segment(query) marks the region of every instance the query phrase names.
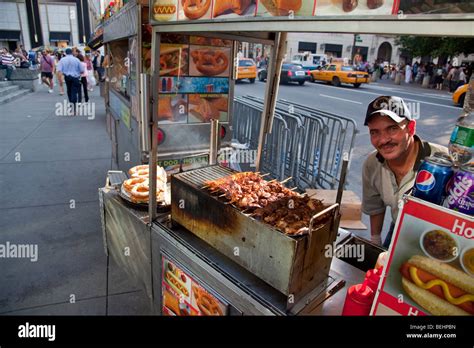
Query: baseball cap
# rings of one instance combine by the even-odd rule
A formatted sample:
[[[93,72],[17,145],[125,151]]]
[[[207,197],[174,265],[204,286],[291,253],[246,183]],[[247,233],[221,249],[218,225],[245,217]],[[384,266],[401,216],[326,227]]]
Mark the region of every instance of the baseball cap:
[[[406,119],[411,120],[413,119],[408,107],[402,98],[394,96],[380,96],[373,100],[368,106],[364,123],[365,126],[367,126],[369,120],[373,115],[378,114],[389,116],[393,120],[398,123],[399,123]]]

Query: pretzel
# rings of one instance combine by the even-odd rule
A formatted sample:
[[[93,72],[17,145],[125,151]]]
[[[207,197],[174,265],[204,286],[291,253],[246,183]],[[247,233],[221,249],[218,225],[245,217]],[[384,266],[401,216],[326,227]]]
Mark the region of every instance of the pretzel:
[[[143,183],[146,179],[147,178],[142,177],[138,177],[136,178],[132,178],[124,181],[123,184],[124,188],[127,192],[131,192],[131,191],[135,185]]]
[[[149,166],[147,165],[139,165],[134,167],[133,167],[129,169],[128,173],[132,176],[132,175],[140,170],[144,170],[149,168]]]
[[[203,289],[193,286],[193,291],[196,301],[196,303],[200,310],[203,315],[210,316],[222,316],[223,314],[222,310],[217,301],[209,294]]]
[[[196,66],[196,69],[204,75],[207,76],[211,76],[218,75],[222,73],[227,69],[228,65],[228,57],[223,51],[219,50],[202,49],[198,50],[192,51],[191,55]]]
[[[184,12],[187,18],[192,19],[198,19],[205,15],[207,12],[210,6],[211,2],[211,0],[182,0],[182,4]]]
[[[145,169],[143,169],[139,170],[131,175],[132,178],[140,178],[138,177],[148,178],[149,176],[149,169],[147,168]]]

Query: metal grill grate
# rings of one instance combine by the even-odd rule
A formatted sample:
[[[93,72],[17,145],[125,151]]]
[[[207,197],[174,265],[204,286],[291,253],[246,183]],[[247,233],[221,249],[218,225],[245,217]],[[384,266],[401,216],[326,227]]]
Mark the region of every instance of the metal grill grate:
[[[181,173],[174,175],[175,178],[192,185],[201,190],[206,181],[218,179],[235,173],[233,170],[216,165],[198,169],[187,172]]]

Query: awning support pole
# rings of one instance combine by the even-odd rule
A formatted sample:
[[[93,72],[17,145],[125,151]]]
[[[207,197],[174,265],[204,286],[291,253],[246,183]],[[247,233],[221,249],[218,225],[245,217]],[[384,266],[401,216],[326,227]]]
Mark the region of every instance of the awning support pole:
[[[275,36],[274,44],[269,62],[265,95],[264,108],[262,113],[258,144],[257,156],[256,171],[260,171],[262,157],[262,153],[267,133],[271,133],[272,128],[276,102],[278,93],[282,63],[285,57],[286,51],[286,46],[287,32],[277,32]]]

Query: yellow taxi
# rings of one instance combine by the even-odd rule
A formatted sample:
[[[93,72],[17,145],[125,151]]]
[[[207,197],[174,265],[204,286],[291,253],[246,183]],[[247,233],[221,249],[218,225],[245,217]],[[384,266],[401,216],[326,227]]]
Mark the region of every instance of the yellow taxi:
[[[465,97],[468,89],[469,84],[465,84],[457,88],[453,94],[452,99],[455,105],[458,105],[462,107],[464,104]]]
[[[341,64],[329,64],[319,70],[315,70],[311,71],[312,81],[324,81],[328,83],[331,83],[335,86],[339,86],[343,83],[350,84],[357,88],[363,83],[369,83],[369,75],[367,72],[354,70],[352,66]]]
[[[248,79],[251,83],[255,83],[255,82],[257,75],[257,68],[255,63],[252,59],[242,58],[238,60],[237,81],[240,81],[244,79]]]

